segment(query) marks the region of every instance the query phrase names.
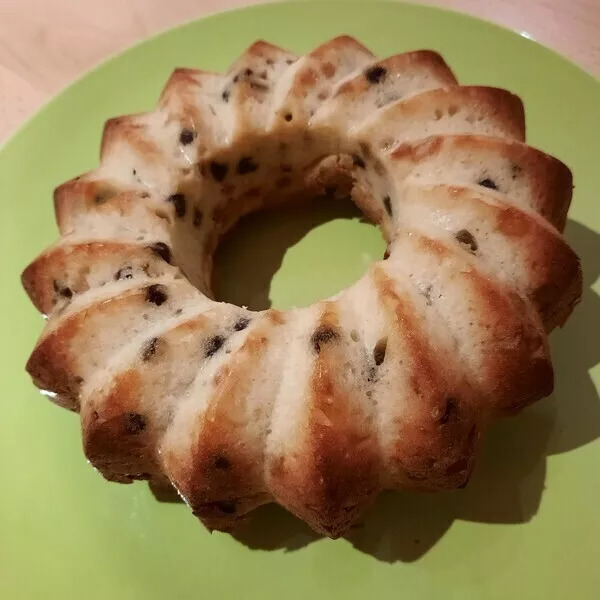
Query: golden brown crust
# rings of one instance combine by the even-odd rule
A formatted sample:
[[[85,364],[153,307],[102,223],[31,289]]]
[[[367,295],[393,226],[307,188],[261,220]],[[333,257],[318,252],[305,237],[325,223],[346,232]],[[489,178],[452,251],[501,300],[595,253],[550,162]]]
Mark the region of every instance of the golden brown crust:
[[[579,258],[562,237],[556,236],[514,207],[505,207],[498,220],[498,229],[517,243],[525,245],[531,258],[529,264],[532,290],[529,298],[538,311],[548,331],[564,324],[582,294],[582,273]]]
[[[467,86],[463,88],[450,88],[446,90],[438,90],[438,97],[445,93],[451,95],[454,90],[459,89],[464,90],[464,95],[458,98],[467,101],[472,101],[477,104],[481,104],[490,110],[490,114],[496,121],[505,125],[505,132],[508,137],[521,141],[525,141],[525,131],[526,133],[524,107],[520,97],[506,90],[492,87],[472,86]]]
[[[222,94],[230,111],[233,121],[231,134],[235,144],[242,146],[249,133],[258,131],[262,132],[264,125],[263,119],[259,118],[257,113],[263,113],[265,109],[282,72],[298,58],[286,50],[263,41],[258,41],[250,46],[232,65],[227,75]]]
[[[193,136],[193,143],[198,157],[202,156],[217,140],[219,127],[216,117],[203,95],[214,94],[216,88],[223,88],[222,94],[225,88],[225,81],[223,75],[206,71],[180,68],[173,72],[161,94],[158,105],[171,119],[178,121],[182,132],[186,131]]]
[[[372,279],[389,323],[389,334],[386,340],[385,360],[391,370],[399,354],[411,359],[409,388],[412,396],[405,400],[406,407],[402,416],[394,421],[395,441],[385,450],[390,470],[389,476],[395,487],[424,490],[454,489],[466,483],[474,464],[479,436],[489,418],[489,407],[484,403],[475,404],[474,399],[477,395],[472,386],[460,376],[460,366],[450,352],[443,348],[431,346],[428,335],[421,325],[421,312],[408,298],[397,293],[393,280],[381,268],[375,267]]]
[[[107,231],[112,233],[111,229],[130,220],[132,225],[139,224],[142,219],[164,238],[168,237],[167,230],[173,221],[174,207],[164,200],[162,202],[146,192],[130,190],[122,190],[113,183],[104,181],[83,181],[73,180],[55,189],[54,201],[57,224],[62,235],[67,235],[76,232],[80,229],[80,219],[86,220],[91,215],[104,219]]]
[[[420,194],[403,199],[407,206],[414,204],[417,208],[426,207],[439,218],[445,213],[450,218],[459,211],[463,214],[471,214],[484,239],[486,233],[502,235],[511,249],[518,265],[526,274],[519,279],[526,281],[520,292],[527,296],[539,313],[548,332],[565,321],[581,293],[582,279],[579,259],[563,237],[534,213],[529,213],[502,201],[498,194],[484,189],[479,190],[458,186],[440,185],[423,187]],[[495,250],[492,245],[488,250],[488,259],[480,259],[485,263],[496,263]],[[477,241],[476,236],[472,238],[477,246],[485,245],[486,239]],[[473,251],[478,257],[480,247]]]
[[[292,53],[287,50],[264,40],[257,40],[248,47],[246,51],[246,54],[266,60],[272,59],[284,55],[292,55]]]
[[[34,305],[43,314],[49,314],[61,300],[68,301],[74,296],[90,289],[90,280],[96,285],[137,277],[155,278],[163,274],[165,263],[149,246],[105,240],[101,241],[90,241],[52,247],[42,254],[25,269],[22,275],[22,284]],[[97,269],[102,274],[96,275]],[[111,271],[109,276],[106,271]]]
[[[340,536],[366,508],[380,489],[380,463],[377,437],[371,422],[372,417],[364,408],[359,396],[364,393],[356,382],[344,381],[340,368],[348,359],[345,336],[341,331],[335,303],[329,303],[324,305],[315,333],[312,337],[314,360],[309,390],[306,399],[308,406],[308,419],[301,444],[295,456],[283,455],[271,462],[269,472],[270,487],[278,501],[316,530],[334,538]]]
[[[542,324],[526,301],[507,287],[487,277],[465,259],[461,259],[460,250],[452,248],[438,240],[416,235],[416,244],[419,251],[429,254],[441,263],[451,266],[454,276],[469,294],[477,298],[478,320],[480,330],[486,332],[487,343],[480,350],[487,395],[495,399],[497,410],[501,412],[516,412],[534,401],[551,394],[553,387],[553,372],[547,342]]]
[[[70,341],[77,329],[76,322],[69,322],[63,330],[63,336],[53,335],[39,341],[32,353],[26,365],[26,370],[32,378],[33,382],[39,389],[51,392],[51,397],[58,404],[73,410],[79,410],[78,392],[82,382],[81,376],[72,370]]]
[[[293,80],[278,114],[283,118],[288,114],[293,116],[294,124],[306,122],[312,115],[317,105],[323,102],[332,93],[334,83],[351,71],[339,62],[340,57],[348,57],[349,61],[355,63],[359,61],[355,68],[361,67],[374,59],[374,55],[354,38],[343,35],[328,41],[300,59],[302,62],[294,73]],[[312,109],[307,106],[307,98],[317,94],[316,99],[311,103],[315,105]]]
[[[107,181],[99,180],[88,180],[85,175],[66,182],[55,189],[54,194],[54,207],[57,223],[61,234],[65,234],[70,232],[70,216],[73,214],[79,214],[84,211],[90,210],[93,206],[100,206],[120,192],[114,185]]]
[[[112,153],[118,144],[127,144],[135,151],[149,161],[156,161],[160,159],[162,153],[160,149],[154,142],[145,132],[146,127],[143,121],[145,114],[136,114],[134,115],[128,115],[112,118],[106,121],[102,135],[100,150],[100,156],[102,160],[111,153]]]
[[[163,89],[159,98],[158,106],[166,110],[171,114],[177,114],[184,121],[188,119],[195,123],[198,115],[197,96],[202,87],[202,80],[205,78],[210,79],[221,76],[214,73],[188,68],[178,68],[173,71]]]
[[[379,69],[384,69],[387,76],[404,73],[408,70],[417,70],[420,76],[429,73],[444,86],[457,85],[457,80],[449,67],[437,52],[429,50],[420,50],[396,55],[370,64],[366,72],[362,72],[359,76],[344,82],[335,90],[334,99],[342,96],[359,97],[373,85],[367,76],[368,70]]]
[[[76,399],[84,377],[79,371],[77,360],[77,354],[73,347],[74,339],[81,335],[93,337],[93,331],[86,330],[86,326],[91,323],[88,319],[90,311],[113,316],[123,302],[136,302],[130,291],[124,295],[120,296],[117,301],[112,301],[101,307],[93,305],[66,317],[58,324],[53,324],[53,328],[42,335],[31,355],[25,368],[39,388],[54,392],[58,395]]]
[[[566,223],[566,217],[572,197],[573,183],[572,173],[566,165],[556,158],[518,141],[508,141],[488,137],[481,140],[486,148],[498,150],[524,172],[529,173],[535,197],[538,199],[539,205],[538,212],[562,232]],[[480,140],[470,139],[467,135],[456,138],[457,147],[465,146],[469,147]]]
[[[404,143],[397,147],[390,155],[393,161],[404,162],[415,166],[425,164],[438,156],[447,161],[454,157],[476,156],[481,160],[487,155],[509,161],[512,169],[512,177],[520,180],[525,179],[531,189],[531,193],[534,204],[532,208],[550,222],[560,231],[564,230],[567,212],[572,198],[572,174],[566,165],[557,159],[522,142],[480,135],[447,135],[431,137],[421,141]]]
[[[388,152],[398,144],[403,142],[404,130],[410,123],[432,123],[435,134],[435,123],[444,119],[450,120],[462,110],[466,116],[458,123],[463,133],[474,133],[481,132],[483,126],[500,136],[521,141],[525,140],[525,125],[523,104],[519,97],[503,89],[479,86],[454,86],[429,90],[383,107],[374,118],[357,128],[355,135],[360,140],[370,140],[373,147]],[[450,122],[442,133],[450,133],[454,131]]]
[[[375,57],[374,56],[369,49],[356,39],[348,35],[341,35],[332,39],[321,45],[311,52],[308,56],[321,62],[326,61],[333,55],[335,56],[346,51],[361,53],[371,57]]]
[[[134,361],[124,370],[114,374],[108,387],[104,381],[97,381],[96,385],[84,391],[81,409],[84,449],[89,460],[109,480],[127,482],[136,479],[147,479],[160,480],[163,475],[163,467],[157,453],[158,444],[173,416],[170,412],[165,416],[161,406],[168,402],[169,396],[178,389],[186,389],[193,381],[198,373],[189,371],[185,378],[169,376],[169,370],[185,360],[198,362],[203,356],[206,340],[214,329],[214,323],[204,315],[197,315],[168,329],[157,339],[151,356],[144,355],[145,345],[140,348],[140,360]]]
[[[154,449],[157,442],[157,433],[153,426],[153,422],[140,412],[141,396],[143,388],[141,374],[137,369],[132,369],[116,376],[113,384],[103,403],[92,410],[81,410],[84,452],[89,461],[101,472],[106,479],[123,483],[127,483],[137,479],[150,479],[158,470]]]
[[[217,371],[213,378],[213,390],[208,398],[206,408],[192,424],[189,433],[189,446],[185,444],[183,453],[174,455],[166,452],[164,459],[170,477],[193,511],[209,529],[228,531],[241,521],[249,511],[270,500],[263,478],[263,440],[254,438],[255,427],[249,431],[244,425],[250,417],[246,401],[251,388],[254,375],[258,373],[276,333],[275,328],[282,323],[281,316],[273,310],[256,326],[251,325],[251,329],[240,348],[231,355],[231,360]]]
[[[48,325],[27,362],[26,369],[40,388],[55,392],[62,396],[77,398],[79,391],[87,376],[102,362],[98,358],[110,352],[110,339],[112,328],[119,322],[119,335],[125,334],[129,330],[134,331],[147,319],[143,316],[160,311],[167,311],[172,305],[173,296],[180,302],[193,288],[186,282],[172,282],[168,285],[154,284],[151,279],[144,283],[117,293],[99,299],[94,303],[76,308],[65,314],[56,316]]]

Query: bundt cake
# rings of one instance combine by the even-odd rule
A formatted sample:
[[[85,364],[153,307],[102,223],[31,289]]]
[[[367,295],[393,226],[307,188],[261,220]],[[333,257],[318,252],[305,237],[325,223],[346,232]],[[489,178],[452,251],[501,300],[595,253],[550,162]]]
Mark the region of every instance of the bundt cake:
[[[61,239],[27,267],[21,280],[33,303],[49,319],[26,367],[36,385],[50,392],[57,403],[81,414],[85,455],[107,479],[122,483],[145,478],[155,485],[172,485],[208,528],[229,531],[259,505],[275,501],[327,536],[341,536],[382,489],[442,490],[466,485],[485,430],[496,417],[515,412],[553,391],[553,375],[546,334],[564,323],[581,293],[580,261],[562,236],[572,191],[572,176],[565,164],[525,144],[524,110],[519,97],[498,88],[458,85],[452,71],[435,51],[415,51],[380,60],[356,40],[343,35],[300,57],[263,41],[254,43],[224,74],[178,68],[168,81],[155,112],[109,119],[103,132],[100,167],[56,188],[54,202]],[[248,212],[314,195],[351,197],[369,219],[380,226],[389,248],[355,285],[311,306],[285,311],[254,311],[214,300],[210,292],[212,257],[221,236]]]

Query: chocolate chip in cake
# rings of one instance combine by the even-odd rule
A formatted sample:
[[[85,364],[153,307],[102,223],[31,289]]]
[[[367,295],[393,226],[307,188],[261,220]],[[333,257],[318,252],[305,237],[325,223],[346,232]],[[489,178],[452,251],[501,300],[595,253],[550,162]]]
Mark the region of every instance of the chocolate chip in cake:
[[[157,242],[147,247],[152,251],[169,264],[171,264],[172,255],[171,251],[169,247],[166,243],[162,242]]]
[[[495,190],[499,189],[498,188],[496,184],[492,179],[488,178],[483,178],[476,183],[481,186],[490,189]]]
[[[385,358],[387,346],[387,338],[381,338],[376,344],[373,351],[373,356],[376,367],[382,364]]]
[[[431,306],[433,302],[432,303],[431,293],[433,286],[430,284],[419,290],[421,295],[425,298],[427,306]]]
[[[292,113],[286,113],[284,116],[285,121],[290,122],[293,120],[293,116]]]
[[[224,163],[220,163],[216,161],[211,161],[209,166],[212,177],[218,182],[222,182],[227,175],[228,171],[228,165]]]
[[[473,235],[466,229],[462,229],[455,234],[455,238],[456,238],[458,242],[468,247],[471,252],[474,253],[478,250],[478,245]]]
[[[321,351],[323,345],[339,339],[341,334],[333,328],[329,326],[324,325],[317,328],[311,337],[311,344],[313,348],[317,354]]]
[[[126,279],[132,279],[133,277],[133,267],[131,266],[127,266],[120,269],[115,273],[114,278],[116,281]]]
[[[63,297],[67,299],[71,299],[73,295],[71,288],[67,286],[63,283],[57,280],[53,280],[53,288],[56,293]]]
[[[358,167],[362,169],[366,169],[366,165],[363,159],[359,155],[355,154],[353,155],[352,156],[353,164]]]
[[[146,301],[155,305],[160,306],[167,301],[168,297],[165,286],[154,284],[146,288]]]
[[[146,429],[146,421],[145,417],[138,413],[132,412],[124,415],[125,425],[125,429],[127,433],[135,435],[141,433]]]
[[[94,197],[94,202],[97,204],[102,204],[106,202],[113,194],[108,190],[100,190],[98,191],[97,191]]]
[[[383,260],[387,260],[390,256],[389,244],[386,248],[386,249],[383,256]]]
[[[393,208],[392,210],[391,199],[389,195],[384,195],[383,200],[384,207],[389,216],[392,216]]]
[[[176,193],[168,197],[167,200],[170,203],[174,205],[177,217],[182,218],[186,215],[186,198],[184,194],[180,193]]]
[[[193,219],[193,223],[194,227],[199,227],[202,223],[203,217],[203,213],[198,208],[194,208]]]
[[[226,340],[223,336],[219,335],[215,335],[208,339],[205,345],[205,349],[204,353],[206,358],[210,358],[221,349],[224,344]]]
[[[442,424],[446,424],[455,417],[458,411],[458,402],[456,398],[451,397],[446,400],[446,404],[442,415],[439,421]]]
[[[287,59],[286,60],[286,64],[290,65],[294,63],[296,61],[293,59],[289,58]]]
[[[215,468],[222,470],[226,470],[230,468],[231,464],[229,460],[225,456],[221,455],[217,455],[214,459],[214,464]]]
[[[511,172],[512,178],[513,180],[520,176],[520,175],[522,171],[522,167],[521,166],[517,164],[513,164],[511,167]]]
[[[249,173],[254,172],[258,169],[258,165],[253,161],[251,157],[242,157],[239,161],[237,165],[237,173],[241,175],[247,174]]]
[[[368,81],[373,84],[379,83],[386,77],[387,71],[385,67],[378,65],[368,68],[365,72],[365,76]]]
[[[189,129],[183,129],[180,134],[180,138],[179,139],[181,144],[183,145],[187,145],[191,144],[194,140],[196,135],[194,131]]]
[[[160,340],[156,337],[149,339],[143,346],[142,351],[142,360],[145,362],[149,361],[156,353],[157,347],[159,341]]]
[[[226,103],[228,102],[230,97],[230,93],[229,89],[224,89],[221,95],[223,101]]]
[[[61,296],[65,298],[70,299],[73,297],[73,293],[70,287],[66,286],[61,288],[59,292]]]
[[[247,328],[251,320],[245,317],[240,317],[236,322],[233,327],[235,331],[241,331]]]
[[[367,377],[367,382],[371,383],[376,380],[377,374],[377,370],[375,366],[371,366],[368,370]]]

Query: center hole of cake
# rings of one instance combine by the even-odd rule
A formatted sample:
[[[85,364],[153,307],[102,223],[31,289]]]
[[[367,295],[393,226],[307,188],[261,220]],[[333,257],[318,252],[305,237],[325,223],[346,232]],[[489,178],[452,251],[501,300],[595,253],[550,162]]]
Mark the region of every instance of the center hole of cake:
[[[221,241],[215,253],[212,286],[216,299],[257,310],[270,308],[285,309],[307,306],[318,300],[329,297],[352,284],[362,276],[370,264],[382,257],[386,246],[379,228],[365,221],[359,209],[348,199],[315,197],[287,206],[273,208],[251,214],[241,219]]]

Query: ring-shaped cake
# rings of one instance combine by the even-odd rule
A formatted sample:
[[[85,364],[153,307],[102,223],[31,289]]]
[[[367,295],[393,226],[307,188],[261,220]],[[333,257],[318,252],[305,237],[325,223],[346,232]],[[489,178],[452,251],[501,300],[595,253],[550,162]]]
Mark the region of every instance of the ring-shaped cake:
[[[61,238],[26,269],[22,281],[36,307],[50,318],[27,366],[37,386],[50,391],[57,402],[81,414],[85,454],[106,479],[122,482],[148,478],[154,486],[173,485],[195,513],[211,529],[229,530],[255,507],[274,500],[331,538],[343,534],[382,489],[442,490],[466,485],[485,428],[497,417],[514,412],[551,392],[554,381],[546,334],[564,322],[582,292],[579,261],[562,236],[572,191],[571,171],[559,161],[525,144],[524,110],[519,98],[504,90],[460,85],[439,54],[422,50],[379,60],[356,40],[343,35],[300,57],[265,42],[256,42],[223,74],[180,68],[172,74],[155,112],[112,119],[105,125],[100,167],[57,188],[55,206]],[[221,236],[248,212],[313,196],[350,196],[369,219],[378,224],[389,246],[384,259],[371,265],[360,281],[331,298],[292,311],[252,311],[213,299],[210,288],[212,257]]]

